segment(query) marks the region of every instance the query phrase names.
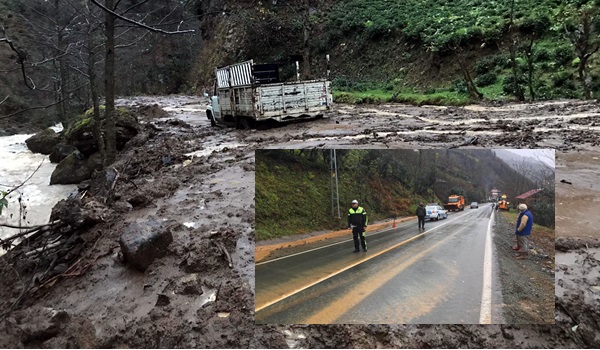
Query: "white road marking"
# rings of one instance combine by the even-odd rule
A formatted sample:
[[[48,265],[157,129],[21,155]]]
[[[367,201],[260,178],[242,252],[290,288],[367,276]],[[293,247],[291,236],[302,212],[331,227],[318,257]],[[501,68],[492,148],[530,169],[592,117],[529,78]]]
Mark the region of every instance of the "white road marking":
[[[307,250],[277,258],[265,261],[259,263],[255,263],[255,266],[263,265],[280,260],[295,256],[314,251],[329,247],[336,245],[353,241],[353,239],[345,240],[327,245]],[[379,231],[373,232],[365,236],[368,237],[373,236],[382,233],[401,228],[399,225],[397,228],[390,228]],[[400,226],[404,227],[410,224],[406,224]],[[444,220],[448,220],[448,216],[447,218]],[[408,220],[411,221],[413,220]]]
[[[280,297],[276,299],[259,306],[255,307],[255,312],[258,312],[265,308],[277,303],[296,294],[322,282],[356,266],[403,245],[437,229],[446,225],[462,217],[463,215],[461,216],[442,224],[422,233],[412,237],[411,238],[396,244],[377,253],[369,256],[361,260],[351,264],[339,270],[319,279],[316,281],[298,289],[294,291],[287,293]]]
[[[479,323],[482,324],[491,324],[492,322],[491,312],[492,294],[492,260],[491,237],[491,233],[492,221],[494,217],[494,212],[492,208],[492,214],[489,221],[486,236],[484,252],[483,281],[483,285],[480,314]]]

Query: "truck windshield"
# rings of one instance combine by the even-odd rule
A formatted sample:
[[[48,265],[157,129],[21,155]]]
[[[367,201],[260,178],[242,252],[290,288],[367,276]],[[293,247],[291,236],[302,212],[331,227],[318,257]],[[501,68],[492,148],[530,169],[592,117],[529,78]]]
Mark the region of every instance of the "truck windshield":
[[[458,198],[449,198],[449,201],[450,203],[454,202],[458,202]]]

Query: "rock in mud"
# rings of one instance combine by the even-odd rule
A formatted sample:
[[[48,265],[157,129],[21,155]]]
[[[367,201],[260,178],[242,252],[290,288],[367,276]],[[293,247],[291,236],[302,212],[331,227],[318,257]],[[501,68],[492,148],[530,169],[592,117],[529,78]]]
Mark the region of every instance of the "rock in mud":
[[[164,294],[159,294],[157,298],[157,302],[156,302],[155,306],[159,307],[164,306],[166,306],[170,304],[170,300],[168,296]]]
[[[169,244],[174,240],[170,229],[164,223],[160,223],[154,220],[150,220],[144,223],[131,223],[125,229],[120,238],[120,245],[124,260],[140,271],[145,271],[154,261],[167,255]]]
[[[209,273],[227,265],[225,261],[222,257],[222,252],[215,243],[208,239],[204,239],[194,244],[190,247],[190,251],[180,265],[186,273]]]
[[[93,195],[97,197],[104,198],[108,196],[113,188],[113,185],[117,179],[118,173],[114,168],[108,168],[94,173],[91,179],[90,184],[90,190]]]
[[[39,153],[47,155],[51,154],[55,146],[60,143],[62,139],[62,135],[49,128],[47,128],[37,133],[33,136],[27,139],[25,142],[29,150],[30,150],[34,153]]]
[[[51,214],[50,221],[60,220],[65,224],[69,225],[73,228],[79,228],[92,226],[102,221],[102,218],[110,216],[110,210],[104,205],[96,201],[90,201],[84,204],[77,200],[73,199],[66,199],[58,202],[53,208]]]
[[[90,172],[91,173],[92,173],[97,170],[101,170],[103,166],[102,155],[98,152],[90,156],[86,162],[86,166]]]
[[[35,345],[40,344],[58,335],[66,326],[70,319],[70,317],[66,311],[62,310],[56,310],[52,308],[40,307],[36,307],[36,308],[25,313],[24,317],[18,320],[21,324],[20,326],[25,336],[23,340],[23,345],[32,345],[32,347],[40,347]]]
[[[57,184],[77,184],[85,180],[89,179],[92,173],[86,165],[86,160],[83,154],[78,151],[75,151],[59,163],[51,175],[50,185]]]
[[[152,105],[145,105],[132,109],[136,115],[146,118],[150,119],[159,118],[164,118],[169,116],[169,113],[162,109],[157,103]]]
[[[63,143],[59,143],[53,147],[52,151],[50,154],[49,158],[52,164],[53,163],[58,163],[60,162],[72,153],[78,150],[75,146],[69,145]]]

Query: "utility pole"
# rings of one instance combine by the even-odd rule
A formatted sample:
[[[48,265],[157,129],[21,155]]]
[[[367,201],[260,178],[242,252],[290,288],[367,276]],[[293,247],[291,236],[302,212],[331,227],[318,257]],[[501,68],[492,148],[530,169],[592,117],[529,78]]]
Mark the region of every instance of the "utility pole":
[[[338,218],[342,219],[341,218],[339,199],[339,189],[338,182],[337,163],[336,151],[335,149],[333,150],[334,162],[335,175],[336,189],[337,204],[338,214]]]
[[[332,217],[336,216],[335,215],[334,212],[335,208],[334,201],[334,178],[335,174],[333,162],[334,160],[333,153],[333,149],[331,149],[330,152],[330,176],[331,196],[331,203]]]

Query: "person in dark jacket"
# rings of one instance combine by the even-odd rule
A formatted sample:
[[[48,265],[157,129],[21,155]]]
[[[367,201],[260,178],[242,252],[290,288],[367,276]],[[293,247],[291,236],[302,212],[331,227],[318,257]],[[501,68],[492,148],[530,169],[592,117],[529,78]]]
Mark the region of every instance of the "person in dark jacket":
[[[418,218],[418,223],[419,229],[424,229],[425,218],[426,214],[426,208],[425,208],[423,203],[420,203],[416,210],[416,215]]]
[[[368,222],[367,214],[365,209],[359,206],[357,200],[352,200],[352,206],[349,210],[348,215],[348,228],[352,229],[354,244],[354,253],[359,252],[359,237],[361,246],[362,244],[363,251],[367,252],[367,246],[365,234]]]
[[[528,238],[531,233],[533,224],[533,215],[528,209],[526,204],[519,204],[518,209],[520,213],[517,220],[515,233],[516,233],[518,242],[517,245],[519,249],[516,254],[517,259],[527,259],[528,255]]]

